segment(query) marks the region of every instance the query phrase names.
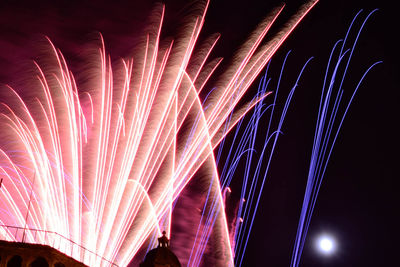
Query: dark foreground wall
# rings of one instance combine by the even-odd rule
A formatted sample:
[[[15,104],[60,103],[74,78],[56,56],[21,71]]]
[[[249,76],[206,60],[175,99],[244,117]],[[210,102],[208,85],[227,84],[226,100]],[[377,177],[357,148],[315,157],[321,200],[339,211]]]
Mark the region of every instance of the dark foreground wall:
[[[0,239],[0,267],[69,267],[85,267],[85,265],[51,247],[44,245],[2,241]]]

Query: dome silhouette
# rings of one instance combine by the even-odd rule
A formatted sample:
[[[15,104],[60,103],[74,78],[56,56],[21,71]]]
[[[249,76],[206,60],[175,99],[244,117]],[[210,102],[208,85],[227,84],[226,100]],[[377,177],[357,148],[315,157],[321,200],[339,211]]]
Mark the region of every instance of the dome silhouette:
[[[167,247],[158,247],[149,251],[146,255],[144,260],[140,265],[140,267],[166,266],[173,267],[181,267],[181,265],[176,255]]]

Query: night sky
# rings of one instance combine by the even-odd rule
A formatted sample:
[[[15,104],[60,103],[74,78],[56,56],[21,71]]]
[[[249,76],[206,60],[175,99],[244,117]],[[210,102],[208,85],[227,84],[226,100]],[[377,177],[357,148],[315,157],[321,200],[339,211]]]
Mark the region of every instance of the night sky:
[[[397,140],[399,136],[396,127],[399,122],[398,101],[398,44],[395,40],[398,30],[395,8],[386,1],[326,1],[319,2],[281,47],[272,59],[270,77],[277,77],[283,59],[288,51],[292,51],[287,64],[287,78],[282,85],[282,95],[287,94],[301,67],[310,56],[314,57],[301,79],[283,128],[284,134],[280,137],[251,237],[244,260],[244,266],[285,266],[289,265],[306,182],[316,118],[324,71],[330,51],[335,41],[343,37],[352,18],[360,9],[364,9],[361,19],[376,7],[380,9],[367,22],[356,49],[345,86],[351,92],[364,71],[374,62],[382,60],[368,75],[361,86],[343,126],[330,161],[318,199],[300,266],[396,266],[398,245],[398,201],[395,168],[398,158]],[[110,1],[54,1],[1,1],[0,6],[0,82],[9,83],[18,79],[19,69],[31,55],[30,51],[42,34],[47,35],[66,56],[73,70],[75,62],[79,61],[79,49],[94,38],[92,33],[98,31],[104,35],[107,48],[114,58],[124,56],[136,30],[143,26],[143,21],[152,5],[151,0],[142,2],[116,0]],[[216,32],[223,35],[212,55],[228,57],[254,27],[280,1],[238,1],[216,0],[211,2],[203,32],[204,36]],[[317,254],[313,240],[322,232],[330,232],[337,240],[337,251],[328,257]],[[175,16],[184,10],[184,1],[167,0],[166,5],[167,14],[166,23],[176,22]],[[278,23],[282,23],[298,8],[300,1],[289,1]]]

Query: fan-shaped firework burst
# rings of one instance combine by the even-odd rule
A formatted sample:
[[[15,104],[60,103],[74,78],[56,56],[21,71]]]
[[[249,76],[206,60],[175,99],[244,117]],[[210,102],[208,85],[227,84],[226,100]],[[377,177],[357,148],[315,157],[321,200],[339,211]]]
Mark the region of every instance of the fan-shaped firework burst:
[[[185,265],[200,265],[205,248],[210,245],[213,250],[206,250],[207,260],[214,266],[233,265],[233,256],[213,150],[242,116],[268,93],[241,107],[237,107],[245,92],[280,45],[316,1],[309,2],[268,44],[261,45],[262,40],[283,7],[277,9],[261,23],[235,56],[233,63],[218,76],[214,88],[207,83],[220,63],[219,59],[209,60],[209,55],[219,37],[213,35],[202,45],[197,44],[208,3],[201,4],[185,22],[184,30],[174,40],[160,40],[164,14],[164,5],[156,7],[140,44],[136,46],[132,56],[112,65],[101,38],[101,45],[93,51],[85,83],[79,88],[61,52],[48,40],[50,55],[45,63],[36,63],[34,78],[22,94],[7,85],[1,89],[0,175],[3,180],[0,195],[2,209],[0,215],[0,237],[5,240],[30,242],[50,245],[90,266],[115,264],[119,266],[127,265],[155,232],[158,236],[163,229],[173,236],[176,253]],[[192,200],[174,208],[175,201],[194,178],[199,189],[190,191]],[[193,201],[202,202],[204,209],[200,212],[192,205]],[[203,186],[211,188],[208,199],[204,197]],[[173,224],[185,231],[169,232]],[[200,233],[208,238],[199,239],[194,235]],[[202,215],[207,214],[212,220],[202,220]],[[195,176],[201,168],[201,176]],[[230,116],[235,107],[238,111]],[[203,91],[206,98],[200,98]]]

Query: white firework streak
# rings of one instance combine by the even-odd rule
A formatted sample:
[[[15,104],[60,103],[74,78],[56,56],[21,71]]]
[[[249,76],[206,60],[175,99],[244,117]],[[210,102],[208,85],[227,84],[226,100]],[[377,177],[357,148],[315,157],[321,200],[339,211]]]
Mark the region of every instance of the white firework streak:
[[[304,6],[270,42],[261,47],[261,42],[284,6],[277,9],[261,23],[235,56],[233,64],[217,78],[216,87],[202,104],[199,95],[222,60],[209,60],[209,54],[220,36],[211,36],[201,48],[195,49],[209,3],[202,3],[185,24],[185,30],[173,41],[160,41],[165,6],[158,5],[142,42],[132,57],[122,60],[119,67],[112,65],[103,44],[95,51],[97,58],[92,61],[84,89],[78,88],[73,75],[60,51],[48,40],[52,56],[45,66],[36,63],[36,81],[20,95],[8,85],[1,90],[0,177],[4,179],[1,189],[0,238],[4,240],[46,244],[90,266],[127,265],[149,239],[154,230],[159,236],[164,228],[171,237],[171,224],[174,220],[173,203],[200,168],[205,169],[206,181],[212,187],[210,199],[217,199],[216,208],[210,202],[208,212],[214,212],[213,229],[203,228],[220,241],[214,252],[215,266],[233,266],[233,256],[213,151],[226,134],[224,123],[236,107],[237,111],[230,120],[229,131],[263,96],[241,108],[237,107],[241,98],[277,49],[317,1],[311,1]],[[191,266],[200,264],[200,260],[189,262],[189,256],[181,251],[180,256],[183,263]],[[197,251],[204,251],[205,244],[187,244]]]

